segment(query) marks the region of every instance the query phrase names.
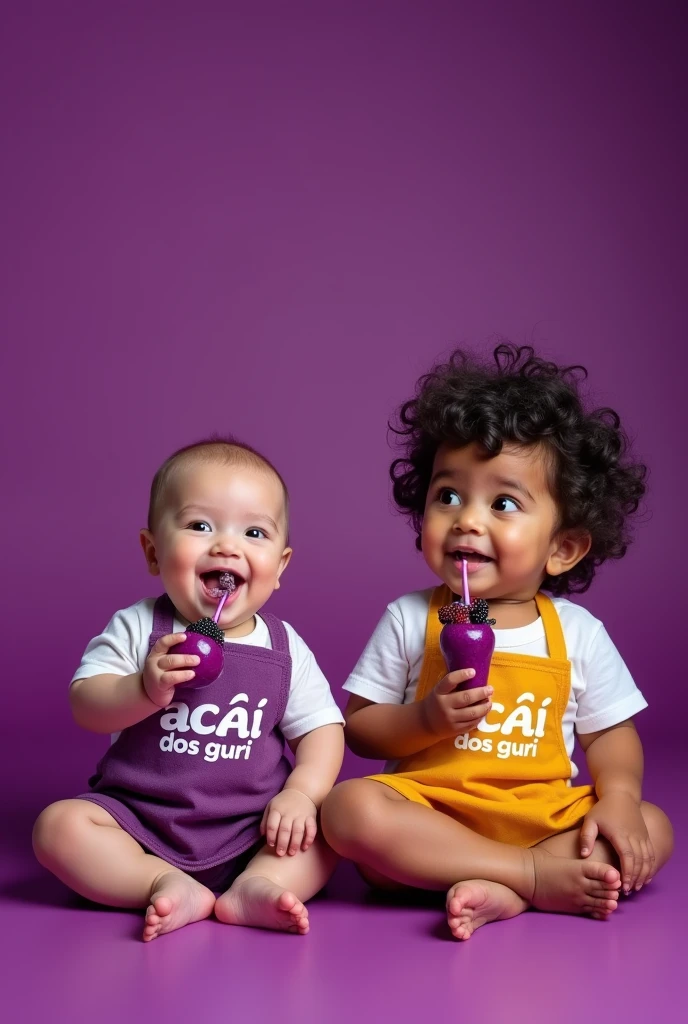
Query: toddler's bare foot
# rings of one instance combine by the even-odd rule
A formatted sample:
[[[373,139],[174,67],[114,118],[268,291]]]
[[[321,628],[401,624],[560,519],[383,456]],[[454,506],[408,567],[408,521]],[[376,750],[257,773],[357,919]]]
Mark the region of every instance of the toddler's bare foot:
[[[175,930],[193,922],[208,918],[212,912],[215,900],[214,894],[204,886],[189,876],[179,871],[171,870],[160,875],[155,881],[152,888],[149,905],[146,912],[143,934],[143,941],[150,941],[162,934]]]
[[[605,919],[617,908],[621,881],[619,871],[607,864],[585,860],[578,860],[556,857],[543,850],[532,849],[535,878],[532,904],[539,909],[558,912],[589,915],[598,919]]]
[[[528,902],[508,887],[500,883],[480,879],[463,881],[452,886],[448,892],[446,901],[448,924],[453,936],[460,940],[467,940],[477,928],[492,921],[505,920],[518,915],[528,908]]]
[[[224,923],[266,928],[304,934],[309,931],[308,912],[302,902],[292,893],[266,877],[253,875],[241,879],[237,879],[229,890],[217,899],[215,906],[215,916]]]

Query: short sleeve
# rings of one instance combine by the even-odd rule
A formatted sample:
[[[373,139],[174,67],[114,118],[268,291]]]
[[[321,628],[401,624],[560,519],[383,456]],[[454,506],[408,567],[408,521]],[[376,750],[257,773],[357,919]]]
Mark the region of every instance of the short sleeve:
[[[403,703],[407,685],[409,680],[409,663],[405,648],[403,623],[391,605],[386,609],[351,674],[344,685],[344,690],[362,697],[375,703]]]
[[[582,671],[586,686],[578,698],[576,714],[576,731],[585,734],[607,729],[633,716],[646,707],[647,702],[636,685],[628,669],[604,627],[602,623],[592,638]]]
[[[292,674],[289,694],[285,711],[280,724],[280,730],[287,740],[294,740],[318,728],[332,724],[344,724],[344,718],[333,697],[328,683],[313,654],[302,639],[289,624],[284,623],[287,632],[292,662]]]
[[[125,676],[140,671],[146,656],[147,641],[152,624],[152,612],[149,612],[150,621],[144,635],[141,614],[148,609],[139,607],[145,603],[141,603],[115,613],[103,632],[89,642],[80,664],[71,681],[103,674],[121,675]]]

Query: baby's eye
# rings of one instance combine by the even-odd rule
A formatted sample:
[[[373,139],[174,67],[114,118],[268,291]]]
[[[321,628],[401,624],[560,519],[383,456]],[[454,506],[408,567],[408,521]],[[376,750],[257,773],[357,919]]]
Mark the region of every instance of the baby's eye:
[[[511,512],[520,510],[518,504],[512,499],[506,496],[502,496],[495,500],[492,506],[495,510],[502,512]]]
[[[246,531],[246,536],[254,539],[258,539],[265,538],[267,536],[263,530],[259,528],[251,528]]]
[[[453,490],[449,488],[443,488],[439,494],[439,500],[441,504],[450,505],[457,505],[461,503],[458,494]]]
[[[207,522],[203,521],[197,521],[190,523],[188,528],[196,532],[211,532],[211,527]]]

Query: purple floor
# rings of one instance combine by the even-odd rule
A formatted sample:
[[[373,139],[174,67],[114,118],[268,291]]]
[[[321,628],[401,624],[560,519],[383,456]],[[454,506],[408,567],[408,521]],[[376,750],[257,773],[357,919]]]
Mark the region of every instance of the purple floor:
[[[69,766],[54,765],[49,780],[32,782],[30,796],[10,797],[2,852],[0,893],[4,956],[0,1009],[6,1021],[96,1022],[133,1021],[265,1021],[366,1022],[370,1021],[419,1022],[431,1015],[437,1021],[592,1023],[604,1020],[661,1024],[685,1020],[688,971],[685,940],[686,886],[682,876],[687,825],[681,764],[686,762],[678,749],[661,767],[662,778],[674,778],[673,790],[661,787],[659,764],[646,783],[647,798],[662,803],[675,822],[677,847],[673,861],[648,889],[624,903],[608,923],[535,913],[483,928],[468,943],[454,943],[444,925],[441,909],[430,905],[402,906],[372,900],[349,866],[341,865],[325,896],[311,903],[312,932],[305,938],[226,927],[212,921],[201,922],[147,945],[140,942],[141,918],[137,913],[96,909],[72,896],[34,862],[29,843],[31,821],[42,805],[65,792],[63,782],[75,774]]]

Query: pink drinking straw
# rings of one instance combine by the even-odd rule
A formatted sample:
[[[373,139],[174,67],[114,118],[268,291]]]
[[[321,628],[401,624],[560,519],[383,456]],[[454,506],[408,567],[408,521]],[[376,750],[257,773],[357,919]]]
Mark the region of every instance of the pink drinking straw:
[[[235,581],[230,573],[222,573],[220,577],[220,583],[222,591],[220,595],[213,621],[217,623],[221,614],[224,605],[230,593],[236,589]]]
[[[464,603],[466,606],[470,606],[470,596],[468,586],[467,559],[463,558],[462,561],[463,593]]]
[[[222,593],[219,599],[216,611],[213,617],[213,621],[216,623],[218,622],[224,605],[229,595],[229,590],[225,589]]]

